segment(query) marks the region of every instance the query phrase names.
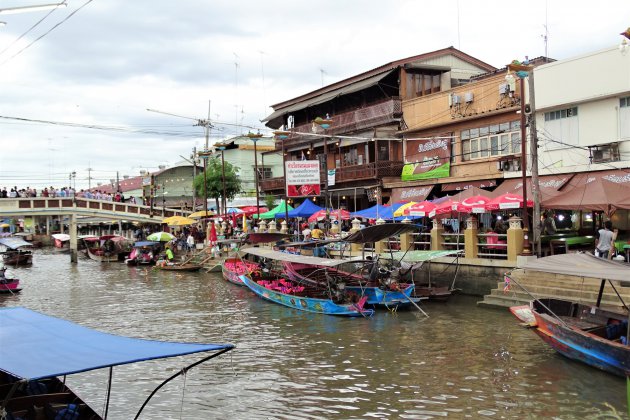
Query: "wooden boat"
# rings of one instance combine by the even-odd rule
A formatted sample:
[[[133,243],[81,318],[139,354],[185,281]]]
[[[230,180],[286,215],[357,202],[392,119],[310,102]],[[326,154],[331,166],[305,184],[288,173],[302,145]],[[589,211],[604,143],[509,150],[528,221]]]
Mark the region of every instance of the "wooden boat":
[[[0,337],[10,337],[0,345],[0,380],[0,413],[7,413],[7,418],[92,419],[107,419],[112,384],[113,368],[119,365],[196,353],[207,352],[211,353],[202,359],[182,368],[163,382],[151,393],[135,415],[137,419],[156,392],[170,381],[197,365],[235,348],[230,344],[194,344],[144,340],[104,333],[20,307],[0,308]],[[64,384],[66,375],[93,370],[109,367],[109,381],[107,385],[103,413],[87,405],[74,391]],[[134,418],[132,412],[126,418]],[[63,382],[57,376],[64,376]],[[54,351],[46,351],[52,347]]]
[[[155,268],[166,271],[171,271],[192,272],[199,271],[204,266],[197,264],[190,263],[178,264],[163,264],[157,263]]]
[[[0,238],[0,245],[5,246],[5,251],[2,252],[3,260],[6,265],[18,266],[25,265],[31,265],[33,256],[31,250],[23,248],[32,247],[32,244],[18,237],[7,237],[5,238]]]
[[[160,242],[152,241],[141,241],[134,243],[132,250],[125,262],[128,265],[134,266],[139,265],[155,265],[159,257],[160,247],[161,249]]]
[[[411,297],[415,287],[413,283],[401,283],[392,280],[391,273],[381,273],[385,276],[374,275],[370,278],[370,273],[362,274],[363,269],[360,268],[354,272],[348,272],[333,268],[323,269],[319,267],[301,263],[283,262],[284,271],[289,278],[307,283],[313,282],[325,285],[330,277],[340,286],[353,293],[367,296],[366,304],[376,307],[391,308],[401,308],[410,306],[414,303],[420,302],[421,298]],[[370,267],[376,269],[376,261],[353,261],[347,260],[346,264],[358,265],[362,267]]]
[[[58,233],[60,234],[52,234],[54,248],[58,252],[70,253],[70,235],[68,234]]]
[[[241,256],[226,258],[221,265],[221,271],[224,279],[229,282],[241,286],[245,286],[240,278],[241,275],[250,275],[254,272],[259,271],[260,267],[258,263],[246,260]],[[241,239],[234,239],[218,241],[218,243],[230,244],[235,243],[237,249],[246,244],[253,245],[264,243],[274,243],[289,238],[291,235],[276,233],[251,233]]]
[[[630,377],[630,354],[627,306],[624,311],[600,308],[600,304],[607,281],[614,290],[613,280],[620,280],[622,285],[630,279],[630,266],[626,263],[606,260],[587,254],[560,254],[524,264],[523,269],[553,273],[574,275],[578,278],[586,277],[602,279],[596,304],[592,305],[566,300],[549,298],[531,300],[530,305],[510,307],[510,311],[527,327],[532,329],[541,339],[562,355],[619,376]],[[509,281],[517,282],[508,276]]]
[[[241,281],[257,295],[262,298],[285,306],[304,311],[330,315],[371,317],[375,311],[364,307],[368,298],[348,291],[334,283],[324,284],[308,283],[292,279],[285,275],[282,271],[274,268],[273,264],[280,262],[295,262],[300,261],[314,266],[327,267],[334,267],[344,262],[341,260],[337,260],[297,255],[261,248],[248,248],[241,251],[242,253],[252,255],[260,258],[263,265],[260,270],[253,271],[248,275],[240,275]]]
[[[4,267],[0,267],[0,293],[5,294],[10,294],[19,292],[22,290],[19,286],[20,280],[15,278],[8,278],[5,276],[6,268]]]
[[[250,275],[260,269],[259,264],[238,258],[228,258],[221,264],[222,274],[224,279],[229,282],[241,286],[245,286],[240,276],[243,275]]]
[[[114,262],[124,260],[130,251],[130,245],[128,240],[124,237],[116,235],[106,235],[96,238],[84,238],[83,240],[86,245],[86,253],[90,259],[101,262]]]
[[[392,261],[392,266],[397,268],[401,272],[403,277],[407,278],[415,284],[413,296],[423,298],[427,298],[431,301],[445,302],[451,297],[455,290],[452,285],[439,285],[431,280],[431,271],[430,267],[431,261],[438,258],[451,257],[457,258],[462,251],[456,250],[447,250],[431,251],[416,250],[412,251],[399,251],[381,254],[379,258],[388,259]],[[426,279],[418,279],[417,273],[422,268],[425,263],[429,263],[428,276]]]

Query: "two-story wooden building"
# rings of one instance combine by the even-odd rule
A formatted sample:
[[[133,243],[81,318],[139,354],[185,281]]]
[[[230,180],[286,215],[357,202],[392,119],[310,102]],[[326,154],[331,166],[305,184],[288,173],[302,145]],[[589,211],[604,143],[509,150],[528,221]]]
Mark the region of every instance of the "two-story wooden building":
[[[392,62],[301,96],[273,105],[274,112],[265,119],[268,128],[285,130],[291,132],[285,140],[276,140],[276,154],[284,148],[286,160],[320,160],[322,190],[327,190],[333,205],[353,210],[364,208],[378,201],[387,201],[388,190],[383,187],[400,179],[405,163],[405,143],[399,134],[425,126],[413,119],[410,127],[403,103],[432,96],[469,82],[471,77],[495,71],[494,67],[451,47]],[[275,177],[261,181],[260,188],[266,194],[284,195],[284,177]],[[325,177],[324,168],[335,169],[334,184]],[[329,127],[325,128],[312,122],[318,118],[331,120]],[[416,118],[427,118],[417,111]]]

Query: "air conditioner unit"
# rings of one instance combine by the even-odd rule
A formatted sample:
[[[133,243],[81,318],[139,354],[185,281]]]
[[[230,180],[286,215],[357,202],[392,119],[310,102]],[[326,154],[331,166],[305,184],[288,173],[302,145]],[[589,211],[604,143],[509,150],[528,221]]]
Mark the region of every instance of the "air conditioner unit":
[[[503,171],[503,163],[505,162],[501,161],[497,161],[496,164],[497,162],[497,170],[499,171]]]
[[[460,96],[456,95],[451,95],[451,101],[452,105],[455,105],[460,104],[461,98],[460,100]]]
[[[593,156],[593,160],[594,162],[603,161],[604,159],[604,150],[594,150],[592,156]]]
[[[473,92],[468,92],[464,94],[465,101],[466,103],[470,103],[473,102],[474,98],[474,96]]]
[[[499,86],[499,93],[502,94],[507,94],[511,91],[510,90],[508,83],[504,83],[500,85]]]

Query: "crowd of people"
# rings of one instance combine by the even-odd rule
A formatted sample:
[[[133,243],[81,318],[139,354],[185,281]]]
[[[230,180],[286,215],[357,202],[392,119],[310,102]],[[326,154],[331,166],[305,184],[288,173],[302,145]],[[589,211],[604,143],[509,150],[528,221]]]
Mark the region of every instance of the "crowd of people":
[[[43,188],[39,191],[34,188],[28,187],[20,189],[16,186],[8,190],[4,186],[0,191],[0,198],[24,198],[47,197],[55,198],[74,197],[116,202],[126,202],[134,204],[143,204],[143,199],[132,196],[126,198],[122,192],[109,193],[99,190],[83,190],[76,191],[71,187],[66,187],[56,188],[52,186]]]

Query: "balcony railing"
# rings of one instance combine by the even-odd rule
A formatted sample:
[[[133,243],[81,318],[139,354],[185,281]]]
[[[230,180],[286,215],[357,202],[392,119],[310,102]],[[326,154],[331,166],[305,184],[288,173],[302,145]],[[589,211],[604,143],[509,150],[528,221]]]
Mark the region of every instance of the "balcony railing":
[[[359,180],[376,180],[385,177],[393,177],[400,176],[404,163],[400,161],[380,161],[362,165],[347,166],[336,168],[335,180],[336,184]],[[281,190],[284,189],[284,177],[262,179],[259,183],[260,190],[265,191]],[[324,185],[326,178],[326,173],[322,170],[320,172],[320,182]]]
[[[365,129],[398,121],[402,116],[402,102],[400,98],[393,98],[351,111],[332,115],[333,125],[324,133],[333,136]],[[285,142],[285,147],[290,147],[308,140],[312,140],[313,136],[294,134]],[[297,126],[292,130],[298,133],[312,133],[312,122],[308,122]],[[281,145],[278,141],[275,148],[279,149]]]

